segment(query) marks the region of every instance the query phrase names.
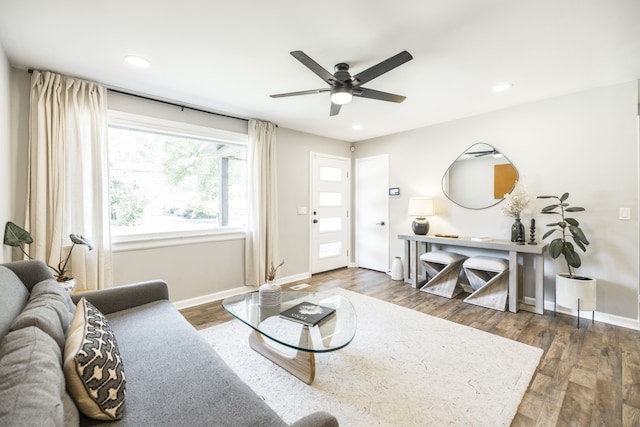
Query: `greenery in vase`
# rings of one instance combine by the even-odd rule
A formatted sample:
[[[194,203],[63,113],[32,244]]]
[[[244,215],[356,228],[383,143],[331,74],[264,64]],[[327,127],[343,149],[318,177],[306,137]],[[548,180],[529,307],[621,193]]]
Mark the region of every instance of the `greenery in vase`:
[[[277,272],[278,269],[283,265],[284,265],[284,260],[282,260],[280,264],[278,266],[274,267],[272,262],[270,269],[267,274],[267,281],[272,281],[275,279]]]
[[[30,259],[34,259],[24,250],[24,245],[33,243],[33,239],[29,232],[12,222],[7,222],[4,235],[4,244],[10,246],[19,248],[24,255]],[[92,245],[87,239],[80,235],[70,234],[70,238],[73,244],[66,257],[66,258],[60,260],[57,268],[47,264],[47,266],[53,270],[55,274],[54,275],[59,282],[63,282],[71,279],[71,277],[66,276],[67,271],[66,268],[71,256],[73,249],[76,244],[85,245],[91,250],[93,249]]]
[[[559,232],[560,236],[551,241],[549,245],[549,252],[552,258],[555,259],[563,255],[567,264],[569,276],[574,278],[573,268],[579,268],[581,265],[581,259],[575,248],[577,245],[584,253],[589,242],[580,227],[580,223],[574,218],[565,216],[567,213],[582,212],[586,208],[571,206],[566,201],[570,194],[567,192],[560,196],[538,196],[539,199],[556,199],[557,203],[544,207],[541,211],[542,214],[559,216],[559,221],[546,225],[553,228],[544,234],[543,240],[555,233]],[[570,236],[574,243],[568,241]]]
[[[521,212],[528,206],[529,202],[529,198],[519,183],[520,182],[516,182],[513,191],[504,195],[505,204],[502,207],[503,212],[508,216],[512,217],[516,219],[520,219]]]

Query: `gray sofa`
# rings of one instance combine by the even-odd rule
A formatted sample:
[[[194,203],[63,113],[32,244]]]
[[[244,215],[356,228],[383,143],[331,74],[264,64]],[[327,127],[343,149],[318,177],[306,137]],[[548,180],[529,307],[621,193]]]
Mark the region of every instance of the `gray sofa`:
[[[115,426],[283,426],[288,425],[233,372],[200,335],[169,302],[167,284],[161,281],[152,281],[70,296],[57,291],[50,270],[40,261],[19,261],[0,265],[0,425],[88,425],[109,424]],[[126,393],[124,417],[117,421],[99,421],[88,418],[79,412],[65,389],[61,360],[60,334],[64,335],[80,297],[84,297],[106,316],[116,337],[126,376]],[[27,305],[33,288],[42,281],[49,282],[46,287],[45,308],[35,306],[36,310],[45,310],[57,305],[59,321],[38,314],[31,325],[26,325],[21,314]],[[328,413],[317,412],[297,421],[293,426],[338,426],[337,420]],[[42,342],[37,352],[33,351],[35,341]],[[32,293],[41,294],[42,284]]]

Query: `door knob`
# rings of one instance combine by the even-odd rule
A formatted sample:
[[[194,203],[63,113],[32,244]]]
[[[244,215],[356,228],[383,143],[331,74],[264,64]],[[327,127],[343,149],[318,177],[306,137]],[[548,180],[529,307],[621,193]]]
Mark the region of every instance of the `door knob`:
[[[313,223],[315,224],[319,222],[318,221],[317,219],[313,219]]]
[[[382,221],[378,223],[376,223],[376,225],[383,226],[386,224],[384,223],[386,222]]]

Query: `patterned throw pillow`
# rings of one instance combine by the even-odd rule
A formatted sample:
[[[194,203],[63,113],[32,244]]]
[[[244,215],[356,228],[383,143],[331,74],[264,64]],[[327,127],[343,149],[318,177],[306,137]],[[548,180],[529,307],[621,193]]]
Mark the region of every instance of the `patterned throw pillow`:
[[[82,413],[91,418],[102,420],[116,420],[122,418],[126,391],[125,387],[126,381],[122,362],[114,334],[105,316],[83,297],[79,302],[69,330],[64,350],[64,372],[68,390]]]

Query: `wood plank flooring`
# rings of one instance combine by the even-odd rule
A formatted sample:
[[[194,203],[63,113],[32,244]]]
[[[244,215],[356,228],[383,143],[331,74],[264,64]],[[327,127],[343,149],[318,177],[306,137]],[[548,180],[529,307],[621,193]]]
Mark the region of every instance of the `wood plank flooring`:
[[[599,322],[593,323],[581,318],[581,330],[576,329],[576,317],[546,312],[543,316],[525,312],[501,312],[464,303],[465,293],[452,300],[421,292],[400,281],[392,281],[388,275],[364,269],[352,268],[318,274],[304,281],[284,285],[283,290],[297,283],[309,283],[309,291],[326,291],[336,287],[356,292],[544,349],[544,354],[511,426],[640,426],[640,332]],[[220,301],[181,310],[190,323],[201,329],[234,319],[221,306]]]

